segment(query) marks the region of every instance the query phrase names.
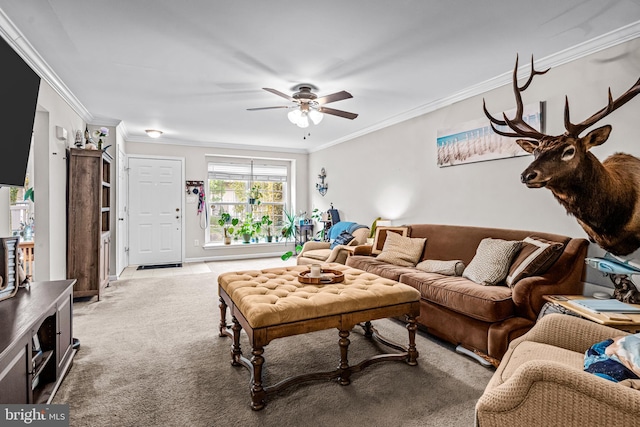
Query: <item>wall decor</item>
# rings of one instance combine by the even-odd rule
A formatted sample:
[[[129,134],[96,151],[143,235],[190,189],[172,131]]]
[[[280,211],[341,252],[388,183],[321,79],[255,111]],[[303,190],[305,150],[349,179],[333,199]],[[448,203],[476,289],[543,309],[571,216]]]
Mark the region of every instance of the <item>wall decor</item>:
[[[536,153],[535,158],[520,176],[520,181],[529,188],[548,188],[557,200],[566,210],[568,214],[574,216],[587,235],[603,249],[616,255],[628,255],[640,247],[640,210],[636,201],[640,199],[640,158],[624,153],[615,153],[601,162],[589,150],[606,142],[612,131],[612,125],[606,125],[590,130],[585,136],[580,135],[640,93],[640,78],[628,90],[614,99],[609,87],[607,103],[582,122],[571,123],[568,97],[565,97],[564,124],[566,131],[559,135],[548,135],[529,126],[523,118],[522,92],[529,86],[535,76],[549,72],[535,70],[532,57],[530,75],[525,85],[519,86],[517,80],[518,58],[513,73],[513,90],[517,107],[515,116],[504,115],[504,120],[493,117],[485,106],[484,110],[494,131],[506,137],[519,138],[515,141],[527,152]],[[495,126],[509,126],[507,131],[498,130]]]
[[[439,167],[443,167],[483,161],[494,160],[522,156],[529,154],[517,144],[513,138],[502,136],[493,130],[489,121],[485,118],[462,123],[450,129],[437,130],[437,163]],[[523,111],[523,119],[535,129],[543,130],[543,122],[544,102],[526,105]],[[513,116],[517,110],[513,109],[505,114]],[[506,125],[497,128],[507,129]]]
[[[322,168],[320,173],[318,176],[320,182],[316,183],[316,189],[317,189],[321,196],[325,196],[326,193],[328,189],[328,185],[329,184],[325,183],[326,173],[324,168]]]

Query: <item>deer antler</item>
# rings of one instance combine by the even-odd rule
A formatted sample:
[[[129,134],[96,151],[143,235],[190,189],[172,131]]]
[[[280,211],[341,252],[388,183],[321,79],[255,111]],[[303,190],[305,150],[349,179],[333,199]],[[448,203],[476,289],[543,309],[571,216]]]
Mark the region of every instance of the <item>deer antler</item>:
[[[633,86],[619,97],[615,100],[613,100],[610,87],[608,90],[608,104],[603,108],[582,122],[577,124],[570,123],[569,103],[567,95],[565,98],[565,108],[564,117],[565,127],[567,131],[566,134],[577,138],[580,133],[608,115],[623,105],[637,95],[640,91],[640,77]]]
[[[531,83],[535,75],[544,74],[550,70],[548,69],[541,71],[535,70],[534,66],[533,55],[531,61],[531,70],[530,75],[526,83],[520,87],[518,85],[517,73],[518,67],[518,55],[516,61],[513,73],[513,89],[516,100],[517,106],[516,114],[514,118],[510,119],[503,113],[504,120],[497,119],[490,114],[487,109],[485,100],[483,98],[483,107],[485,114],[489,119],[491,123],[491,127],[496,134],[508,137],[523,137],[532,138],[538,140],[546,136],[538,131],[523,120],[523,112],[524,108],[521,93],[526,90]],[[497,129],[494,125],[507,126],[515,132],[504,132]]]

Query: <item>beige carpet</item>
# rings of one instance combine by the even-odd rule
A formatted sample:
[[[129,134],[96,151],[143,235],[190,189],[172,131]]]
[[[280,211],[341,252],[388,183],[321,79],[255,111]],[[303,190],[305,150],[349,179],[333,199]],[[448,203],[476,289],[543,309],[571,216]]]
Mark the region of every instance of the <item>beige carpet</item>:
[[[270,398],[264,411],[255,412],[250,409],[249,372],[244,368],[230,366],[230,339],[218,337],[219,312],[216,279],[218,273],[254,266],[283,265],[279,260],[259,260],[255,261],[208,263],[212,273],[169,277],[122,280],[112,283],[101,301],[75,302],[74,307],[74,336],[80,339],[81,347],[74,360],[74,364],[55,398],[54,403],[68,403],[70,407],[70,426],[280,426],[472,426],[474,405],[494,372],[452,351],[450,347],[419,333],[417,339],[419,365],[415,368],[399,362],[387,362],[374,365],[353,376],[351,385],[344,387],[329,381],[311,382],[296,386]],[[274,340],[265,349],[265,383],[269,385],[294,374],[336,369],[339,359],[337,329]],[[378,351],[377,345],[366,340],[358,327],[350,335],[349,362],[354,364]],[[383,335],[406,344],[407,334],[403,325],[393,319],[373,322]],[[251,352],[245,338],[242,345],[245,356]]]

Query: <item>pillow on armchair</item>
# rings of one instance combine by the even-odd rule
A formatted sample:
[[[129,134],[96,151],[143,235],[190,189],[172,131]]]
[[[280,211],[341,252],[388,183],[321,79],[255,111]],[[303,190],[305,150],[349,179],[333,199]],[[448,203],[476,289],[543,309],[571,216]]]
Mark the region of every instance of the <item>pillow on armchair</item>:
[[[349,232],[345,230],[345,231],[341,232],[335,239],[333,239],[330,245],[330,249],[332,249],[339,245],[348,245],[354,238],[354,236]]]

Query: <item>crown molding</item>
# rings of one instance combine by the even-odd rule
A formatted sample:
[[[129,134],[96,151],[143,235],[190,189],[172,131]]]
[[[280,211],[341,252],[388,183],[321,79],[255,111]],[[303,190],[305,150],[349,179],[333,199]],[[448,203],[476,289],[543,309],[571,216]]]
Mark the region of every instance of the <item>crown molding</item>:
[[[21,32],[6,15],[2,9],[0,9],[0,34],[3,38],[33,70],[54,89],[84,121],[88,123],[94,121],[93,116],[70,90],[28,41]]]
[[[247,151],[257,151],[274,152],[300,154],[305,154],[309,153],[309,150],[301,148],[294,148],[252,145],[232,143],[194,141],[170,138],[171,137],[162,136],[159,138],[153,138],[142,136],[131,136],[126,139],[127,142],[138,143],[160,144],[186,146],[195,147],[216,148]]]
[[[417,117],[451,105],[455,103],[512,83],[512,71],[508,71],[500,75],[462,90],[447,97],[436,100],[392,117],[377,124],[310,150],[309,152],[320,151],[382,129]],[[640,37],[640,20],[633,23],[543,58],[535,60],[540,69],[559,66],[600,51]],[[519,68],[526,69],[530,68],[530,63],[525,63]]]

